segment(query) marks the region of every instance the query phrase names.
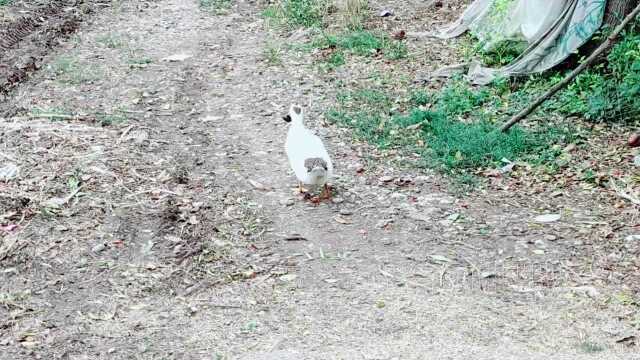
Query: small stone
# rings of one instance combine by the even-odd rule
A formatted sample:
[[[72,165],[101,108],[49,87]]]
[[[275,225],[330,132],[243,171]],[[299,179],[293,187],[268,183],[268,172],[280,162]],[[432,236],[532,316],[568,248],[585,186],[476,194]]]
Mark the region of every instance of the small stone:
[[[92,252],[97,253],[99,253],[105,250],[106,248],[105,244],[101,243],[99,244],[98,244],[92,248]]]
[[[548,234],[544,236],[544,239],[548,241],[555,241],[557,240],[557,236],[549,234]]]
[[[573,245],[576,246],[581,246],[585,243],[584,242],[580,240],[577,240],[573,242]]]
[[[537,249],[533,250],[533,253],[537,255],[544,255],[545,253],[545,251],[540,249]]]
[[[540,249],[545,249],[547,247],[546,243],[542,240],[536,240],[535,242],[535,246],[539,248]]]
[[[640,235],[636,234],[632,234],[634,235],[629,235],[624,239],[627,241],[640,241]]]
[[[394,178],[391,176],[387,176],[389,175],[385,176],[384,176],[380,178],[380,181],[386,183],[393,181]]]
[[[540,215],[536,217],[535,217],[534,221],[538,223],[550,223],[559,221],[561,219],[561,215],[559,214],[543,214],[545,215]]]
[[[289,198],[290,199],[285,199],[280,201],[280,204],[284,206],[292,206],[296,203],[295,202],[293,199]]]
[[[349,216],[353,214],[353,212],[347,209],[340,209],[339,214],[345,216]]]
[[[18,176],[19,172],[19,168],[14,164],[10,163],[0,169],[0,181],[7,181],[12,179]]]
[[[493,278],[497,277],[497,274],[494,272],[485,271],[480,274],[481,278],[485,279],[488,278]]]
[[[385,9],[381,11],[379,15],[381,17],[386,17],[393,16],[394,12],[392,9]]]
[[[344,202],[344,199],[341,197],[335,197],[331,199],[334,204],[340,204]]]

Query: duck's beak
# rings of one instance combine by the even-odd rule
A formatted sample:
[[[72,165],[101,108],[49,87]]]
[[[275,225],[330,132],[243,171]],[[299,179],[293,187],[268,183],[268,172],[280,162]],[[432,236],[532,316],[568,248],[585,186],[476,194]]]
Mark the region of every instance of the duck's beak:
[[[292,121],[290,120],[292,120],[290,115],[288,113],[287,115],[283,117],[283,120],[288,123]]]

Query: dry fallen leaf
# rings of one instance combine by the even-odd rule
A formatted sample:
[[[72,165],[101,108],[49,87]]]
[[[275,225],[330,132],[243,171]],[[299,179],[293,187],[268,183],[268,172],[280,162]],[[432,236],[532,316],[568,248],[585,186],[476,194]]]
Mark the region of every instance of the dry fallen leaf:
[[[270,189],[270,188],[266,186],[259,182],[249,179],[249,183],[255,188],[259,190],[266,191]]]
[[[334,219],[336,222],[347,225],[350,224],[352,224],[352,221],[349,219],[345,218],[341,216],[336,216]]]

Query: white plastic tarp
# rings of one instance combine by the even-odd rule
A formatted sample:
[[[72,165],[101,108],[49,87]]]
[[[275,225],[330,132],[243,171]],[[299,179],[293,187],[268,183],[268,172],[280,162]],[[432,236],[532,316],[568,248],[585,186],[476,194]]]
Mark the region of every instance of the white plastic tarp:
[[[484,50],[489,50],[501,41],[517,39],[527,41],[529,45],[527,49],[511,63],[504,67],[496,69],[484,67],[477,64],[469,69],[468,79],[476,84],[488,84],[497,77],[524,75],[546,71],[560,63],[590,39],[601,26],[605,10],[606,0],[474,0],[455,22],[432,34],[436,37],[445,39],[457,37],[468,31],[475,35],[484,45]]]

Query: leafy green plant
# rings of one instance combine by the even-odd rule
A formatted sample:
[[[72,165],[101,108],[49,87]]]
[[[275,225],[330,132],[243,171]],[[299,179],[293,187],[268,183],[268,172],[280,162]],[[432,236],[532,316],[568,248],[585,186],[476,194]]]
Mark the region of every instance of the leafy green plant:
[[[636,28],[624,34],[621,41],[613,47],[605,62],[589,69],[582,73],[553,100],[546,106],[547,110],[558,112],[565,115],[576,115],[595,122],[609,122],[614,121],[631,122],[640,119],[640,33]]]
[[[265,46],[264,53],[264,58],[269,65],[282,65],[282,47],[277,44],[269,43]]]

